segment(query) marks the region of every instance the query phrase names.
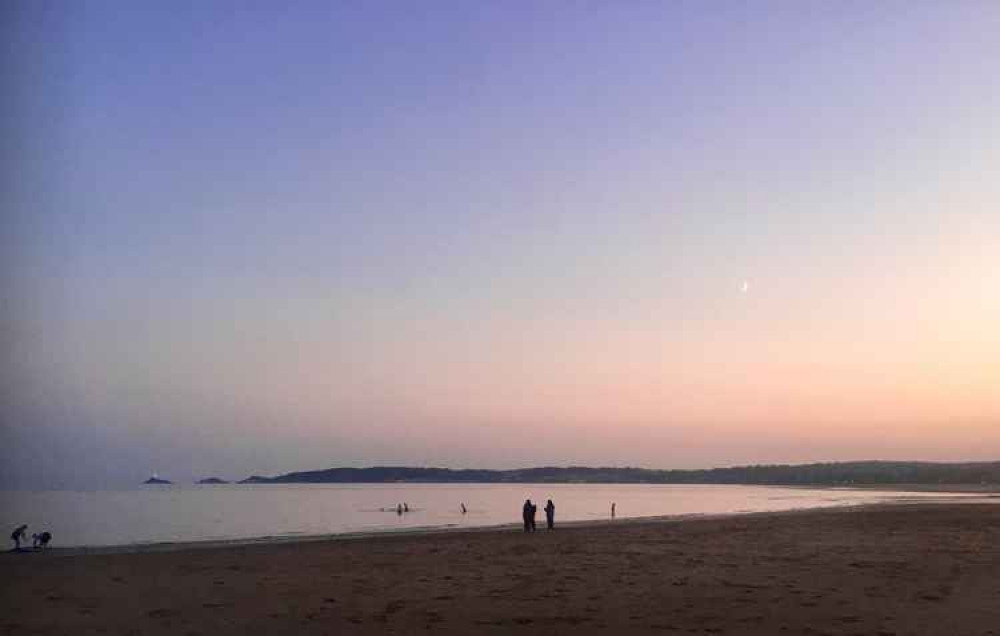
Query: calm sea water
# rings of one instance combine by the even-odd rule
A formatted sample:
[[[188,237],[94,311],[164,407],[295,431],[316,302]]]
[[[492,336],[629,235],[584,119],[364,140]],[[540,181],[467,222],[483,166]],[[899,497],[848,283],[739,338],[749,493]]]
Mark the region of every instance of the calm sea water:
[[[549,497],[556,503],[556,521],[591,521],[609,519],[611,502],[616,502],[618,519],[651,516],[758,512],[836,506],[914,498],[941,498],[942,494],[710,485],[496,484],[355,484],[347,485],[253,485],[145,486],[135,490],[82,492],[76,491],[0,492],[0,521],[8,527],[29,523],[29,533],[50,530],[57,546],[105,546],[187,541],[228,540],[402,530],[418,528],[477,527],[519,523],[523,499],[530,498],[539,506],[538,521],[544,523],[542,508]],[[405,501],[412,511],[398,516],[394,508]],[[460,504],[465,503],[469,513],[462,515]]]

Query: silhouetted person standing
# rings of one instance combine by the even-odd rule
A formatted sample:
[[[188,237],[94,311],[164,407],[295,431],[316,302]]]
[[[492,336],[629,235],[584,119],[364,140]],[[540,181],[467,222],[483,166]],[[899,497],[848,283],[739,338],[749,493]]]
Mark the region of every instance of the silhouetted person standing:
[[[526,499],[522,509],[522,515],[524,527],[524,532],[530,532],[532,529],[532,521],[534,506],[530,499]]]
[[[537,505],[532,504],[531,509],[530,523],[532,532],[536,531],[536,521]]]
[[[612,501],[611,508],[611,519],[615,519],[616,513],[616,503]]]
[[[20,542],[23,537],[24,539],[28,525],[22,525],[14,529],[11,535],[11,540],[15,541],[15,550],[20,550]]]
[[[546,515],[547,529],[552,530],[554,526],[554,521],[555,507],[551,499],[549,499],[544,509]]]
[[[464,503],[465,502],[461,503],[461,511],[464,516],[467,512],[467,511],[466,507]]]

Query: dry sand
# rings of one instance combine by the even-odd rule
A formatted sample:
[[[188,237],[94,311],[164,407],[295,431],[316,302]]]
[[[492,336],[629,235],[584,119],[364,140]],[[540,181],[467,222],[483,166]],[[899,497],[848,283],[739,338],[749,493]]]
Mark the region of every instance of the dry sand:
[[[245,634],[521,633],[832,634],[1000,634],[1000,504],[917,504],[678,521],[608,523],[526,535],[514,530],[369,537],[360,539],[97,555],[1,554],[0,632],[7,634]]]

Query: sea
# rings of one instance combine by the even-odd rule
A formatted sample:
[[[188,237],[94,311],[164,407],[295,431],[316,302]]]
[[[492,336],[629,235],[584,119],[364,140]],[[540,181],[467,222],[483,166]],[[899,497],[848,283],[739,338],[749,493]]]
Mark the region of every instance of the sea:
[[[855,489],[825,489],[723,485],[573,484],[353,484],[233,485],[152,485],[120,490],[78,491],[0,491],[0,522],[11,528],[28,523],[28,533],[50,530],[55,547],[139,546],[185,542],[233,542],[420,530],[475,528],[520,524],[522,505],[529,498],[538,505],[538,525],[544,525],[544,504],[551,498],[556,508],[556,522],[611,522],[611,504],[615,504],[615,521],[645,517],[716,515],[860,505],[869,503],[947,500],[977,496],[969,494],[913,493]],[[396,507],[406,505],[408,512],[398,513]]]

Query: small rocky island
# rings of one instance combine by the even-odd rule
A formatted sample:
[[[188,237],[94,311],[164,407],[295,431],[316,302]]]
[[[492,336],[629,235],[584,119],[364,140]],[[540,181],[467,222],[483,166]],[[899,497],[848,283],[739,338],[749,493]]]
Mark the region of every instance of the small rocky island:
[[[215,477],[211,477],[202,479],[195,483],[202,485],[208,485],[227,484],[231,483],[229,481]]]
[[[169,485],[173,483],[169,480],[161,479],[155,476],[152,476],[144,482],[142,482],[146,485]]]

